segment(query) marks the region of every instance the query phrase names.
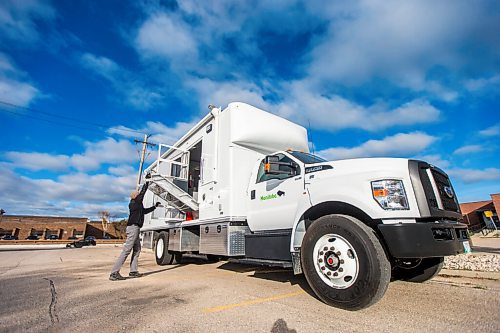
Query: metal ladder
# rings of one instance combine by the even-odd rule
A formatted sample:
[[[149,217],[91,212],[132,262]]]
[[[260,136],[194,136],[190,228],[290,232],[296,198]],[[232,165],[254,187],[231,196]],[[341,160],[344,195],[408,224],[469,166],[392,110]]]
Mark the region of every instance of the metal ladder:
[[[189,160],[190,151],[164,144],[159,144],[158,157],[154,167],[147,170],[151,175],[152,184],[149,186],[149,190],[167,202],[171,206],[183,212],[190,211],[198,211],[199,207],[197,201],[188,193],[173,182],[175,181],[188,182]],[[167,148],[171,151],[174,151],[174,158],[164,158],[162,151],[163,148]]]
[[[173,179],[159,174],[152,174],[151,177],[152,184],[150,185],[148,189],[161,198],[166,201],[172,206],[179,210],[184,211],[189,210],[198,211],[199,207],[197,201],[190,195],[182,189],[173,183]]]

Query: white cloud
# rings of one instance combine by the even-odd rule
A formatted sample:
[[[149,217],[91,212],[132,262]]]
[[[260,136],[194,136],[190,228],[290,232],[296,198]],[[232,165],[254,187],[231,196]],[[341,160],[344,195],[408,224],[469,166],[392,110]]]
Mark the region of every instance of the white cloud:
[[[81,57],[81,61],[82,65],[87,68],[92,70],[96,73],[101,75],[109,80],[114,80],[116,75],[121,71],[121,68],[112,60],[106,57],[100,56],[95,55],[90,53],[84,53]]]
[[[4,164],[1,168],[5,171],[0,174],[0,191],[4,194],[2,198],[2,207],[10,214],[49,214],[70,216],[80,216],[91,217],[96,216],[98,211],[104,209],[111,211],[112,215],[125,216],[127,212],[128,195],[135,187],[135,175],[116,176],[103,174],[91,175],[80,173],[70,174],[61,176],[54,180],[50,179],[34,179],[18,175],[12,171]]]
[[[368,1],[350,2],[343,4],[333,3],[323,8],[323,17],[327,17],[330,23],[328,33],[314,49],[311,54],[313,60],[309,72],[316,79],[356,85],[375,78],[386,78],[400,86],[407,87],[418,91],[427,90],[427,72],[437,65],[452,69],[457,69],[476,60],[460,50],[469,42],[481,42],[491,46],[498,42],[498,36],[483,33],[499,25],[495,14],[488,12],[486,4],[482,6],[466,1],[435,2],[425,1],[393,1]],[[498,45],[489,50],[495,53],[499,50]],[[312,1],[312,6],[317,6],[318,10],[323,6]]]
[[[188,26],[178,17],[162,13],[149,17],[140,28],[137,35],[136,42],[138,49],[144,52],[154,55],[165,56],[169,58],[196,58],[197,54],[197,44],[190,32]]]
[[[413,158],[420,160],[421,160],[436,166],[442,169],[446,169],[450,166],[450,162],[449,161],[442,158],[441,155],[437,154],[430,154],[428,155],[422,155],[416,156]]]
[[[54,155],[46,153],[30,152],[18,152],[12,151],[5,154],[6,158],[14,163],[17,168],[19,168],[36,171],[43,170],[49,170],[58,171],[67,170],[70,165],[70,157],[65,155]]]
[[[500,136],[500,123],[480,131],[479,130],[479,134],[483,136],[489,137],[493,137]]]
[[[118,102],[127,104],[137,109],[144,110],[150,109],[160,104],[164,99],[163,94],[149,85],[145,84],[138,74],[129,71],[122,67],[112,60],[103,56],[99,56],[89,53],[83,53],[80,58],[80,62],[83,67],[91,71],[96,75],[105,79],[110,83],[114,90],[118,92],[119,96]]]
[[[112,166],[108,168],[108,172],[113,175],[120,176],[128,176],[132,175],[137,172],[136,171],[132,166],[128,165],[122,165],[118,166]]]
[[[116,140],[112,138],[108,138],[97,142],[88,142],[85,144],[86,148],[82,154],[75,154],[71,156],[71,165],[78,170],[96,170],[103,164],[114,164],[129,163],[137,160],[138,156],[137,156],[135,147],[129,140]]]
[[[16,105],[24,106],[28,106],[36,97],[40,95],[40,91],[35,86],[31,84],[27,78],[27,75],[20,70],[16,68],[14,64],[7,58],[7,56],[0,52],[0,99]]]
[[[112,138],[108,138],[103,140],[95,142],[84,142],[85,148],[84,153],[68,155],[54,154],[34,152],[20,152],[12,151],[5,153],[5,157],[17,168],[37,171],[42,170],[59,171],[73,169],[84,171],[97,170],[104,164],[109,164],[113,165],[125,163],[130,163],[137,160],[137,154],[134,145],[126,140],[116,140]]]
[[[458,155],[474,153],[480,152],[484,150],[484,147],[480,145],[465,145],[455,150],[453,153]]]
[[[428,102],[424,100],[414,100],[393,109],[381,104],[377,104],[367,107],[355,103],[337,95],[326,96],[313,92],[313,88],[309,82],[299,81],[291,84],[288,90],[288,97],[273,109],[280,115],[303,124],[310,122],[313,127],[326,130],[336,130],[346,128],[359,128],[370,131],[376,131],[398,126],[405,126],[436,122],[440,116],[440,111]]]
[[[448,170],[448,174],[451,176],[456,177],[466,183],[472,183],[484,181],[491,181],[500,180],[500,169],[496,168],[476,169],[466,169],[456,168]]]
[[[495,75],[487,78],[471,79],[465,81],[464,86],[469,90],[474,92],[479,91],[485,88],[488,88],[492,86],[500,84],[500,75]]]
[[[38,21],[49,22],[55,18],[56,14],[54,9],[49,5],[47,1],[25,0],[4,0],[0,2],[0,40],[9,40],[21,44],[32,44],[39,41],[40,37],[38,25]]]
[[[412,133],[401,133],[391,136],[386,137],[381,140],[370,140],[356,147],[349,148],[345,147],[335,147],[326,149],[318,152],[317,154],[326,158],[327,159],[343,159],[363,157],[381,157],[390,156],[405,157],[413,155],[425,149],[438,139],[437,138],[421,132],[414,132]]]
[[[148,121],[144,127],[135,130],[125,126],[118,126],[108,129],[108,133],[127,137],[131,137],[143,139],[143,137],[139,134],[133,133],[136,131],[150,134],[148,141],[154,143],[173,144],[185,134],[197,123],[199,119],[188,122],[177,122],[171,127],[159,122]]]
[[[255,84],[244,80],[238,81],[215,82],[215,81],[208,79],[191,79],[185,82],[188,87],[195,90],[199,97],[199,108],[202,110],[208,110],[207,108],[209,104],[225,107],[231,102],[241,102],[248,103],[254,106],[270,111],[271,106],[263,98],[264,93],[262,89]]]

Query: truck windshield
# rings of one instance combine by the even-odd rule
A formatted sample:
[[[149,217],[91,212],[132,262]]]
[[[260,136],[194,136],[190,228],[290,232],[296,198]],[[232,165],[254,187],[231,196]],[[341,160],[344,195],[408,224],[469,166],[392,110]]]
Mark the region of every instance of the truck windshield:
[[[291,155],[298,159],[302,162],[306,164],[312,164],[316,163],[327,162],[326,160],[320,157],[307,153],[296,151],[288,151]]]

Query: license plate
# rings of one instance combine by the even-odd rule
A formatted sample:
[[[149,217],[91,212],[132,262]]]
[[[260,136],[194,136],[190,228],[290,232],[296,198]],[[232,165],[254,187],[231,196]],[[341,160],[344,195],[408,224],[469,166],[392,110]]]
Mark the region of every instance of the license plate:
[[[465,253],[471,253],[471,247],[469,241],[465,241],[461,244],[463,244],[464,252]]]

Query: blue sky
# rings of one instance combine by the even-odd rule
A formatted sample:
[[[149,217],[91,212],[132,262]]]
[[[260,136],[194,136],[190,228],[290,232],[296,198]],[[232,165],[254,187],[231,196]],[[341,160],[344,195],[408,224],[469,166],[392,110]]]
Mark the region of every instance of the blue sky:
[[[206,113],[208,104],[224,106],[233,101],[247,102],[310,128],[310,136],[315,152],[329,159],[377,156],[389,156],[425,159],[450,173],[461,201],[489,200],[489,193],[500,193],[500,33],[500,6],[498,1],[328,1],[193,1],[61,1],[5,0],[0,3],[0,165],[0,206],[10,214],[45,214],[95,217],[99,210],[109,210],[115,218],[126,215],[128,196],[135,184],[139,147],[132,142],[142,131],[151,134],[153,142],[172,143]]]

